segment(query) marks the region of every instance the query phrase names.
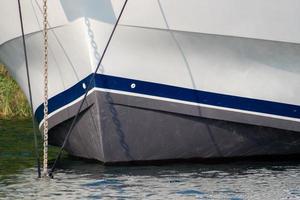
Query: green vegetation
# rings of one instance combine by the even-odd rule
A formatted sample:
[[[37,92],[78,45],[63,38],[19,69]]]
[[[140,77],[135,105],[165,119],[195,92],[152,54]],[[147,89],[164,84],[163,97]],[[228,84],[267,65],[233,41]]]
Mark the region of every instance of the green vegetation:
[[[26,98],[21,90],[17,84],[12,78],[7,71],[4,66],[0,64],[0,118],[5,119],[24,119],[30,117],[30,108],[26,99]]]
[[[0,119],[0,188],[1,186],[1,181],[5,180],[6,176],[15,175],[18,171],[34,167],[36,165],[36,161],[34,147],[33,131],[32,126],[31,119],[16,119],[6,120]],[[55,159],[60,149],[56,147],[49,147],[48,157],[51,164]],[[40,158],[42,158],[42,134],[37,134],[38,143]],[[63,159],[66,158],[66,154],[63,154]]]
[[[6,176],[10,176],[21,170],[33,167],[36,163],[34,148],[33,131],[30,116],[30,108],[25,96],[17,84],[8,73],[4,66],[0,64],[0,182],[5,180]],[[59,150],[59,148],[50,147],[48,156],[50,161],[55,158]],[[41,148],[43,144],[41,134],[37,134],[40,158],[42,158]],[[0,198],[1,200],[1,193]]]
[[[8,174],[13,174],[20,169],[23,169],[34,166],[35,162],[34,154],[34,150],[32,130],[32,125],[29,119],[23,120],[0,120],[0,181],[2,176]],[[41,142],[41,137],[39,133],[38,135]]]

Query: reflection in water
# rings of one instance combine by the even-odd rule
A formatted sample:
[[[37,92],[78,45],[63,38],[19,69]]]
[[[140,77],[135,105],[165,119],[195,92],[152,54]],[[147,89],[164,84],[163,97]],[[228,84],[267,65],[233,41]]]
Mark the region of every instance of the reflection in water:
[[[95,163],[86,163],[82,161],[74,161],[68,160],[67,165],[59,169],[55,180],[40,180],[36,181],[34,173],[32,169],[26,169],[14,176],[10,176],[0,182],[0,197],[23,198],[21,197],[62,199],[65,198],[89,198],[96,199],[112,197],[119,199],[131,198],[138,199],[160,199],[165,198],[176,199],[180,198],[201,199],[300,199],[300,169],[299,165],[275,165],[270,163],[266,163],[262,165],[250,166],[246,164],[207,166],[209,165],[180,165],[158,166],[114,167],[105,167]]]
[[[31,120],[22,120],[16,121],[0,120],[0,181],[7,175],[14,174],[23,169],[33,167],[36,163],[34,147],[34,143]],[[49,152],[50,159],[54,157],[57,153],[57,148],[52,148]],[[40,141],[39,146],[40,148],[42,145],[42,137],[38,132],[38,141]],[[42,153],[40,150],[40,154]]]
[[[274,162],[262,163],[248,162],[232,163],[212,165],[194,164],[160,165],[162,166],[124,166],[106,167],[96,162],[77,160],[64,156],[63,161],[56,174],[55,179],[51,180],[36,180],[36,171],[33,167],[35,162],[32,151],[33,145],[30,121],[0,121],[0,198],[19,199],[23,198],[32,199],[95,199],[106,198],[125,199],[129,198],[138,199],[161,199],[165,198],[172,199],[282,199],[300,199],[300,162]],[[54,158],[55,153],[52,148],[50,158]]]

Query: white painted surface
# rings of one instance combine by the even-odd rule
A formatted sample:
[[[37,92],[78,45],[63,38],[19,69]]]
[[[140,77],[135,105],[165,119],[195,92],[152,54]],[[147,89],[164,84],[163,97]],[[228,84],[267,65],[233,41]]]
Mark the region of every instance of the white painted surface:
[[[130,0],[121,24],[158,28],[167,28],[163,18],[167,19],[168,26],[173,30],[235,36],[289,42],[300,43],[300,27],[298,21],[300,17],[300,0],[221,0]],[[91,19],[113,24],[119,12],[124,0],[51,0],[49,3],[49,24],[53,27],[64,25],[84,17]],[[5,0],[1,0],[0,5],[0,11],[3,17],[0,21],[1,30],[0,39],[0,44],[6,41],[14,38],[20,35],[19,19],[18,12],[17,1]],[[22,3],[25,27],[26,32],[30,33],[41,29],[37,21],[42,21],[41,11],[42,1],[38,0],[23,0]]]

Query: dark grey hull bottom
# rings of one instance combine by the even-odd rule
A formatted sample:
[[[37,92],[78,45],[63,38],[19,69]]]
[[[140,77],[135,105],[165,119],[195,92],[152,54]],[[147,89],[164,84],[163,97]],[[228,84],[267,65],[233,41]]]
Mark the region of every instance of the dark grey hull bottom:
[[[97,91],[90,95],[87,102],[85,110],[81,113],[80,118],[66,145],[66,151],[72,155],[85,158],[98,160],[106,163],[139,161],[170,160],[198,158],[202,159],[211,158],[225,158],[270,155],[277,155],[300,154],[300,133],[296,132],[245,124],[206,118],[187,114],[189,112],[201,112],[198,107],[190,108],[181,108],[178,104],[146,99],[144,98],[113,94],[106,93]],[[50,129],[49,137],[49,143],[53,145],[60,146],[73,119],[69,119]],[[68,112],[73,112],[77,110],[78,104],[77,104],[65,111]],[[186,113],[170,112],[175,109],[185,110]]]

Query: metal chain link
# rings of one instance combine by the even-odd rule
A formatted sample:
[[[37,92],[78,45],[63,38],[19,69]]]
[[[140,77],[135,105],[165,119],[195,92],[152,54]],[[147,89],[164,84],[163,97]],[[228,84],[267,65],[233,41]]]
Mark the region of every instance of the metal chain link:
[[[43,29],[44,49],[44,128],[43,132],[44,138],[44,148],[43,167],[43,174],[44,176],[48,176],[48,29],[47,31],[48,23],[48,15],[47,13],[48,9],[47,4],[47,0],[43,0]]]

